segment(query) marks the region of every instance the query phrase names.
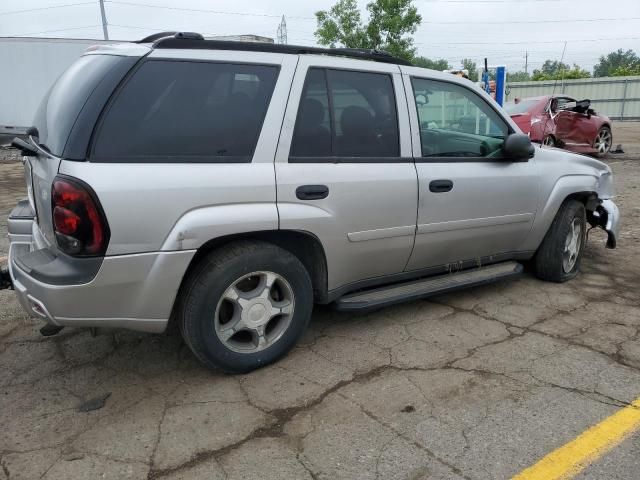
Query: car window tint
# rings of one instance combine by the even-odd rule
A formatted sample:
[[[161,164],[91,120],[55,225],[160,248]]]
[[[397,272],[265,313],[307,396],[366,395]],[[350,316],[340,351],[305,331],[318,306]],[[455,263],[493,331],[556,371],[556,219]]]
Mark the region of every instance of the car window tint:
[[[384,74],[325,69],[310,69],[307,75],[300,104],[291,150],[291,155],[295,157],[399,157],[399,133],[394,91],[391,76]]]
[[[311,69],[307,75],[298,113],[291,151],[291,156],[312,157],[327,157],[332,155],[332,149],[331,120],[329,112],[329,104],[325,70]]]
[[[412,82],[418,116],[423,157],[488,157],[499,156],[502,145],[508,133],[508,126],[488,103],[473,91],[453,83],[414,78]]]
[[[126,84],[106,113],[98,132],[92,156],[95,160],[131,161],[250,161],[254,151],[277,76],[278,68],[270,66],[227,64],[218,63],[153,60],[144,63]]]

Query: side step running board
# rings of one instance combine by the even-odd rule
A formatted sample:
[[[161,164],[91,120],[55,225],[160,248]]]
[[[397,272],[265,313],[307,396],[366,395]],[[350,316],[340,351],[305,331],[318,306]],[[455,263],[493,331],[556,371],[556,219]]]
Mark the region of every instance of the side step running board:
[[[522,264],[515,262],[505,262],[483,267],[471,269],[451,274],[448,274],[366,290],[346,295],[336,301],[336,308],[341,311],[354,311],[371,310],[402,302],[418,299],[472,286],[477,286],[520,274],[523,270]]]

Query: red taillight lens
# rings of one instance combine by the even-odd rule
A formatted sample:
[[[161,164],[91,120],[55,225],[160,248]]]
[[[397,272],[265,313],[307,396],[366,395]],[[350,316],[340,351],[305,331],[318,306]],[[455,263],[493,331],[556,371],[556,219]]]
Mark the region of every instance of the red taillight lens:
[[[90,187],[79,180],[59,176],[54,179],[52,190],[52,210],[54,230],[59,248],[67,254],[77,256],[99,256],[105,253],[109,238],[109,231],[107,222],[96,197]]]

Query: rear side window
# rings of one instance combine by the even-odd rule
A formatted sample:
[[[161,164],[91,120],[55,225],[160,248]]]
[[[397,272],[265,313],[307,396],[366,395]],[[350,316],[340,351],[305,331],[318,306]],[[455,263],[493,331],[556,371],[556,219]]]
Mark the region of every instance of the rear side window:
[[[273,66],[248,65],[198,62],[153,60],[145,62],[126,83],[107,111],[97,133],[92,156],[93,161],[178,162],[250,162],[253,154],[278,74],[278,68]]]
[[[375,73],[313,68],[308,72],[300,103],[292,144],[290,161],[322,161],[319,157],[329,157],[325,161],[333,161],[337,158],[382,158],[399,156],[399,139],[397,114],[392,79],[390,75]]]

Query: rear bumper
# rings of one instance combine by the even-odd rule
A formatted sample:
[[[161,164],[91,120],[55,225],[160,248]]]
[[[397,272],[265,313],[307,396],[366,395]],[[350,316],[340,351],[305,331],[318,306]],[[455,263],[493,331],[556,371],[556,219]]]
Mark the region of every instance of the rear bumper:
[[[162,332],[166,327],[180,283],[195,251],[157,252],[106,257],[96,266],[96,261],[77,265],[78,260],[55,253],[39,241],[39,229],[34,219],[18,218],[12,215],[8,224],[10,242],[8,263],[10,276],[18,299],[25,310],[49,323],[60,326],[99,327],[116,327],[151,332]]]

